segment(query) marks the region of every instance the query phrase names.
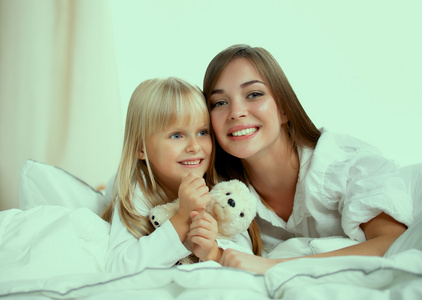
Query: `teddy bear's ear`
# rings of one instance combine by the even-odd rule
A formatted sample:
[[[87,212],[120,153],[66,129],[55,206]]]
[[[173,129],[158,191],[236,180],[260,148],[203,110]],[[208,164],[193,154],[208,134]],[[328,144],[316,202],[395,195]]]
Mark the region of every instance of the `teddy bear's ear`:
[[[156,219],[154,214],[151,214],[150,217],[150,221],[154,227],[155,228],[157,228],[161,226],[161,225]]]

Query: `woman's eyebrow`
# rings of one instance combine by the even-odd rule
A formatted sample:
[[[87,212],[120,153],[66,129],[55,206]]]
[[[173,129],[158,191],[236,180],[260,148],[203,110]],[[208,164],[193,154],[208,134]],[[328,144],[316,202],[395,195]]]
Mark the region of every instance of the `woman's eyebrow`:
[[[248,86],[253,84],[258,83],[265,85],[265,83],[259,80],[250,80],[252,81],[248,81],[240,85],[241,88],[244,88]]]
[[[225,92],[221,89],[215,89],[217,90],[213,90],[210,95],[218,94],[222,94]]]
[[[259,80],[252,80],[241,84],[240,87],[243,88],[247,87],[248,86],[253,84],[258,83],[265,85],[265,83]],[[223,94],[224,92],[224,90],[222,89],[216,89],[212,91],[210,95],[219,94]]]

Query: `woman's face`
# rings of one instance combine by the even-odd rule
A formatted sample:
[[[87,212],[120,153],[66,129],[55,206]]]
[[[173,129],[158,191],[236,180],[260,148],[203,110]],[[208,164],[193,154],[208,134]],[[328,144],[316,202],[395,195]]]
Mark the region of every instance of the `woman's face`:
[[[275,150],[283,141],[282,136],[284,132],[281,125],[288,120],[284,117],[282,118],[274,99],[268,87],[261,76],[247,59],[243,58],[237,58],[228,64],[220,76],[210,96],[211,111],[210,113],[212,125],[219,143],[225,151],[234,156],[243,159],[248,159],[262,155],[267,155],[273,149]]]

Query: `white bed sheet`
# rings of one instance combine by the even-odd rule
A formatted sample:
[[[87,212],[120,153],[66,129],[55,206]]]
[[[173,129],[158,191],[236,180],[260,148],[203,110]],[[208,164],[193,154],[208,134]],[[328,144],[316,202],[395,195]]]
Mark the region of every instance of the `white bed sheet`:
[[[214,262],[199,263],[194,265],[160,269],[146,269],[134,274],[113,274],[104,272],[105,249],[108,242],[109,225],[88,209],[72,209],[56,206],[39,206],[26,211],[16,209],[0,212],[0,297],[12,299],[178,299],[337,299],[422,299],[422,251],[415,249],[408,249],[387,258],[350,256],[319,259],[298,259],[275,266],[264,276],[235,269],[225,268]],[[290,239],[285,247],[277,247],[278,253],[271,253],[275,257],[294,251],[295,246],[299,252],[315,251],[316,246],[324,250],[324,244],[328,245],[325,250],[333,247],[333,239],[301,239]]]
[[[107,203],[106,197],[64,170],[28,159],[21,170],[21,203],[24,210],[14,209],[0,212],[0,298],[15,299],[227,299],[374,299],[379,300],[390,299],[421,300],[422,294],[422,164],[402,168],[401,172],[415,201],[414,215],[417,221],[392,245],[383,258],[355,256],[314,259],[303,258],[277,265],[268,271],[265,276],[230,268],[224,268],[214,262],[160,269],[146,269],[134,274],[120,274],[104,272],[110,225],[97,215]],[[314,254],[344,247],[356,243],[345,238],[332,237],[319,239],[301,238],[290,239],[274,249],[269,256],[274,258]]]

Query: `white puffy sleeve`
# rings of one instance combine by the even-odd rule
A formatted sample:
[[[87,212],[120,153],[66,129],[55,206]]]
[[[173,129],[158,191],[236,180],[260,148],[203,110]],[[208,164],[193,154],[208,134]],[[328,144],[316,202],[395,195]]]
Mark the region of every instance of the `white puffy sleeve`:
[[[106,264],[106,270],[110,272],[133,273],[141,270],[147,267],[169,267],[173,265],[180,259],[187,256],[191,253],[181,242],[175,229],[169,220],[165,222],[158,228],[148,236],[144,236],[138,239],[129,232],[122,221],[119,214],[118,205],[116,205],[111,226],[109,245]],[[140,211],[147,214],[149,210],[145,207],[145,211]]]
[[[338,178],[343,178],[342,183],[339,187],[343,186],[343,191],[337,191],[341,195],[338,207],[339,212],[341,215],[341,225],[344,231],[349,237],[358,241],[365,241],[365,236],[359,225],[367,222],[383,212],[400,222],[408,226],[413,222],[412,205],[412,200],[406,189],[404,181],[400,176],[399,171],[395,163],[376,153],[363,151],[351,154],[343,161],[339,161],[329,167],[332,173],[337,172],[334,170],[343,170],[343,174],[338,176]]]

